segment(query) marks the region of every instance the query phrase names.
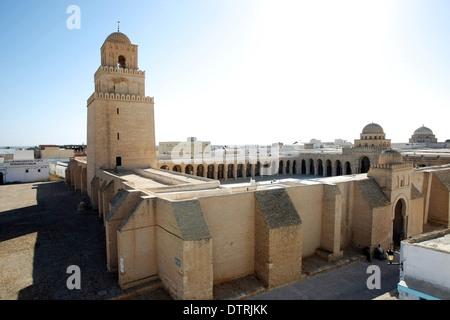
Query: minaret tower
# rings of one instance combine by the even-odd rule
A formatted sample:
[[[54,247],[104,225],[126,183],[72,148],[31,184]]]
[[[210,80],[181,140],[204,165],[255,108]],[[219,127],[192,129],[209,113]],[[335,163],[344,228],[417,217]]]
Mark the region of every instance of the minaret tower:
[[[118,30],[107,37],[101,48],[101,65],[96,72],[94,77],[95,85],[95,91],[88,100],[87,105],[87,172],[88,194],[91,198],[91,182],[95,178],[97,169],[112,170],[119,171],[125,169],[156,167],[156,156],[154,118],[154,98],[145,96],[145,72],[138,69],[138,46],[131,43],[128,37]]]

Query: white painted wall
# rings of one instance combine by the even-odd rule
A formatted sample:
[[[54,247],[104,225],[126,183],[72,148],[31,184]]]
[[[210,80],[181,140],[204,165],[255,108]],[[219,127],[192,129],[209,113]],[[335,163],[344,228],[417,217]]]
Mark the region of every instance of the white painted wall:
[[[426,247],[421,247],[413,244],[403,243],[402,246],[402,251],[401,255],[403,263],[403,270],[400,275],[401,276],[411,277],[416,279],[425,281],[448,288],[450,291],[450,253],[439,251]]]
[[[67,168],[68,164],[69,163],[60,162],[58,161],[56,165],[55,172],[56,175],[60,177],[65,178],[65,172]]]
[[[37,159],[31,160],[12,160],[6,161],[0,165],[0,169],[2,169],[2,172],[7,172],[4,175],[4,183],[10,183],[21,182],[23,183],[30,182],[47,181],[49,178],[49,164],[47,160]]]

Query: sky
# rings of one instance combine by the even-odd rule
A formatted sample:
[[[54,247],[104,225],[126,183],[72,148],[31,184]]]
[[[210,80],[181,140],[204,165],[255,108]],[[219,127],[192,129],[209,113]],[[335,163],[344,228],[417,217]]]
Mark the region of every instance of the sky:
[[[94,91],[94,74],[100,65],[100,48],[108,35],[120,29],[139,49],[139,69],[146,71],[146,96],[155,97],[155,143],[166,141],[185,141],[189,136],[216,144],[232,145],[307,142],[317,138],[324,142],[342,139],[352,142],[358,138],[364,126],[373,122],[383,126],[387,139],[394,143],[407,142],[415,130],[424,125],[432,130],[440,142],[450,138],[449,120],[450,94],[450,0],[428,0],[353,1],[341,0],[137,0],[117,1],[95,0],[1,0],[0,5],[0,40],[2,51],[2,76],[0,80],[0,146],[35,146],[43,144],[86,144],[87,100]],[[79,11],[70,10],[75,6]]]

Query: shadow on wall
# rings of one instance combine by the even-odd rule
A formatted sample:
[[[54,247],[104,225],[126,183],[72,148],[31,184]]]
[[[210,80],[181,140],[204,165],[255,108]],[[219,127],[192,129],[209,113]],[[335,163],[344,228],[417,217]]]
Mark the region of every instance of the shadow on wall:
[[[79,212],[78,205],[83,198],[79,192],[75,191],[63,182],[36,183],[32,188],[36,189],[37,205],[11,210],[0,215],[0,242],[19,237],[32,233],[37,233],[34,249],[33,267],[32,272],[33,284],[18,291],[18,300],[65,300],[98,299],[101,292],[106,295],[112,293],[110,289],[116,287],[120,290],[117,283],[117,275],[109,273],[106,268],[105,240],[103,223],[98,217],[98,213],[88,209]],[[67,286],[67,280],[73,274],[67,271],[68,267],[75,264],[80,268],[81,282],[81,288],[69,290]],[[14,268],[21,268],[21,262],[10,258],[8,263],[16,264]]]

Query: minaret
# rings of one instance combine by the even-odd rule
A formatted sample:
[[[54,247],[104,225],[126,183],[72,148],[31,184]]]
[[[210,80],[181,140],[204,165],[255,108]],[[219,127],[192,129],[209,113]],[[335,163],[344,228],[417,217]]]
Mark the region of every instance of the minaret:
[[[154,118],[154,98],[145,96],[145,72],[138,69],[138,46],[131,43],[128,37],[118,30],[107,37],[101,48],[101,65],[94,75],[95,91],[88,100],[87,105],[87,171],[88,195],[92,198],[90,185],[96,174],[96,169],[115,170],[119,171],[125,169],[156,167],[156,156]]]

